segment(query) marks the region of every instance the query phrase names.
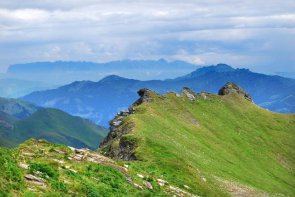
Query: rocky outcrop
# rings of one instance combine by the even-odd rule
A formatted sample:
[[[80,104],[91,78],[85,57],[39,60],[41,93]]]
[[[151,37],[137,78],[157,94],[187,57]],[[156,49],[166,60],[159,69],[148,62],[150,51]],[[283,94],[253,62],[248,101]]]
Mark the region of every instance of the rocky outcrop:
[[[186,87],[185,86],[182,90],[182,94],[186,96],[189,100],[193,101],[196,100],[196,97],[194,92],[190,89]]]
[[[187,87],[184,87],[181,92],[181,95],[186,97],[191,101],[203,100],[207,100],[208,98],[208,96],[209,98],[211,94],[206,92],[195,93],[194,91]]]
[[[140,97],[131,107],[137,106],[145,102],[151,102],[152,100],[152,95],[155,94],[156,94],[156,93],[146,88],[142,88],[144,89],[141,89],[137,92]]]
[[[25,174],[25,178],[26,180],[35,182],[44,183],[44,180],[42,178],[35,176],[31,174],[27,174],[26,176]]]
[[[244,97],[245,99],[250,101],[253,102],[253,101],[250,95],[246,92],[240,87],[234,83],[233,82],[229,82],[221,88],[218,93],[220,95],[227,95],[232,93],[236,93]]]
[[[117,114],[114,119],[110,121],[110,132],[101,144],[100,143],[101,152],[105,155],[114,159],[130,161],[131,160],[136,160],[136,157],[134,153],[137,145],[137,140],[131,136],[126,135],[131,132],[134,126],[132,122],[124,121],[126,117],[132,114],[136,111],[135,107],[144,103],[153,101],[153,95],[156,95],[156,93],[148,89],[144,88],[137,92],[140,98],[131,105],[128,110],[122,111]]]

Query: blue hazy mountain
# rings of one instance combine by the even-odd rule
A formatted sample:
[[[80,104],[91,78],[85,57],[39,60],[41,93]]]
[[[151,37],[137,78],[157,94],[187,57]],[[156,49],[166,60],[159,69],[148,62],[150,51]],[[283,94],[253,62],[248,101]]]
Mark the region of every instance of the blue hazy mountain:
[[[115,61],[104,63],[59,61],[53,62],[40,62],[10,65],[6,74],[6,77],[28,80],[33,80],[55,85],[58,84],[66,84],[74,81],[87,80],[96,81],[106,76],[114,74],[129,78],[135,78],[143,80],[173,78],[190,72],[198,68],[196,65],[181,61],[173,61],[169,62],[163,59],[158,60],[129,60]]]
[[[0,97],[13,98],[21,97],[34,91],[43,90],[44,90],[55,87],[57,86],[47,84],[42,82],[36,81],[25,80],[9,78],[4,78],[0,79]]]
[[[174,79],[162,80],[155,80],[143,81],[125,78],[114,75],[109,76],[97,82],[87,81],[80,81],[55,89],[44,91],[35,92],[23,97],[23,99],[45,107],[52,107],[61,109],[71,114],[90,119],[104,126],[108,126],[108,121],[119,111],[128,107],[137,97],[137,91],[141,88],[148,88],[156,91],[160,93],[165,93],[171,91],[179,92],[184,87],[188,87],[197,92],[204,91],[212,93],[217,93],[218,89],[227,82],[230,81],[240,85],[243,88],[252,96],[255,103],[263,107],[276,112],[287,113],[295,113],[295,80],[278,76],[273,76],[251,72],[249,69],[236,69],[224,64],[217,64],[219,65],[200,68],[189,74]]]
[[[291,78],[295,79],[295,72],[276,72],[277,75],[289,78]]]
[[[32,138],[39,139],[45,139],[51,142],[63,144],[78,147],[86,147],[96,149],[101,141],[106,136],[107,130],[94,124],[88,120],[72,116],[58,109],[46,108],[39,107],[30,103],[17,99],[8,99],[0,97],[0,146],[14,147],[28,139]]]

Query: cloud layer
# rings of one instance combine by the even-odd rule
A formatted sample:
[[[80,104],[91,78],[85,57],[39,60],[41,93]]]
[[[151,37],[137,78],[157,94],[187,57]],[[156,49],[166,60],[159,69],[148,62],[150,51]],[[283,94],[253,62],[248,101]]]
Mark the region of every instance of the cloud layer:
[[[24,1],[18,0],[0,1],[0,71],[4,71],[9,64],[39,61],[68,60],[94,61],[99,62],[122,59],[154,59],[165,58],[169,60],[183,60],[197,64],[213,64],[221,62],[232,64],[239,67],[248,67],[254,70],[262,72],[295,71],[295,0],[290,0],[281,1],[277,0],[264,1],[260,0],[239,1],[233,0],[225,0],[221,2],[217,0],[187,0],[182,2],[173,0],[141,1],[61,0],[57,1],[45,0],[28,0]]]

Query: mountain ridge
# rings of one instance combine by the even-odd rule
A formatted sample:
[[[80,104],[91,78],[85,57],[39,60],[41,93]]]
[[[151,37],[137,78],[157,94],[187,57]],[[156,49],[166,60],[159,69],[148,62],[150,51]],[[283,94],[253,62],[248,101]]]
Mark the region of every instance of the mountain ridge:
[[[138,77],[136,79],[143,79],[147,80],[152,79],[162,79],[175,77],[179,74],[184,74],[195,70],[199,66],[182,61],[167,61],[163,59],[157,60],[124,60],[101,63],[89,62],[69,62],[65,61],[45,62],[37,62],[33,63],[10,65],[5,75],[6,77],[15,78],[26,80],[34,80],[56,85],[57,84],[62,85],[77,81],[87,80],[96,81],[108,75],[118,75],[130,78]]]
[[[80,82],[76,82],[56,89],[45,91],[35,92],[21,98],[41,106],[59,108],[73,115],[77,115],[91,120],[104,126],[108,126],[108,121],[119,111],[123,109],[127,109],[132,102],[138,98],[136,92],[142,88],[148,88],[156,91],[162,94],[172,91],[176,92],[180,92],[183,87],[188,87],[197,92],[204,91],[212,93],[217,93],[219,88],[227,82],[232,81],[238,84],[251,94],[254,102],[270,110],[287,113],[295,113],[295,97],[293,93],[295,88],[295,80],[276,76],[271,76],[252,72],[245,69],[233,69],[233,67],[221,65],[222,70],[217,67],[201,68],[193,72],[198,76],[187,77],[190,75],[186,75],[182,78],[166,80],[155,80],[143,81],[131,79],[114,75],[105,78],[97,82],[81,82],[82,88],[78,88]],[[217,68],[218,72],[213,72]],[[205,68],[206,72],[202,72]]]
[[[222,72],[220,73],[226,72],[230,72],[235,70],[235,69],[228,65],[223,63],[218,63],[220,64],[208,66],[200,68],[192,72],[187,75],[182,76],[174,79],[175,80],[180,80],[193,78],[201,76],[206,74],[210,72]]]
[[[137,163],[137,169],[156,174],[164,174],[163,179],[170,183],[180,185],[185,184],[195,193],[201,196],[224,196],[255,196],[290,195],[294,194],[294,187],[295,183],[292,174],[294,167],[294,159],[292,152],[295,148],[292,142],[295,138],[294,132],[295,124],[295,114],[280,114],[271,112],[256,105],[249,100],[250,95],[234,84],[229,83],[220,89],[220,95],[205,93],[196,93],[185,87],[181,94],[169,93],[162,95],[147,89],[139,91],[140,98],[130,107],[128,112],[124,111],[118,114],[111,122],[111,131],[101,146],[101,153],[116,160]],[[230,91],[222,91],[224,87]],[[268,173],[271,167],[273,173]]]

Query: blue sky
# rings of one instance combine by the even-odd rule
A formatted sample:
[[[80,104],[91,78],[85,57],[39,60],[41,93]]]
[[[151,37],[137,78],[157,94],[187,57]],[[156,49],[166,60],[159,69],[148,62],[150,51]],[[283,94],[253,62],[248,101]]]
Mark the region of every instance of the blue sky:
[[[182,60],[201,65],[215,64],[221,62],[230,64],[236,67],[246,67],[255,71],[267,73],[278,72],[295,72],[295,0],[249,0],[245,1],[233,0],[189,0],[185,1],[165,0],[134,1],[68,0],[53,1],[49,0],[0,0],[0,72],[4,72],[9,64],[39,61],[72,60],[101,62],[124,59],[155,59],[164,58],[168,60]]]

